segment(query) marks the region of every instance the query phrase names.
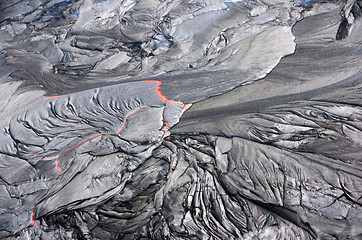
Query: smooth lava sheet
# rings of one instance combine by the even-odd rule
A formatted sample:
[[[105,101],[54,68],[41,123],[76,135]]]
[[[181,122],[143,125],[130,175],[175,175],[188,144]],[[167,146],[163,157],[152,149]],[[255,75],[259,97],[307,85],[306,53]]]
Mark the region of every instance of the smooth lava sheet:
[[[171,0],[57,0],[41,1],[1,0],[0,8],[0,239],[201,239],[286,239],[362,239],[362,26],[361,0],[312,1],[264,0],[197,0],[193,1]]]

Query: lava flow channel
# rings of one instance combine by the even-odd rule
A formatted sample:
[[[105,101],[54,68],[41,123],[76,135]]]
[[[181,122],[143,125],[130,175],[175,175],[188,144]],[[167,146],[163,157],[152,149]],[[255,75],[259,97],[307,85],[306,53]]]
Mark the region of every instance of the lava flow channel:
[[[59,165],[58,158],[63,154],[98,136],[111,135],[117,135],[121,133],[125,126],[128,118],[142,108],[146,107],[146,105],[142,106],[140,106],[136,108],[129,112],[125,115],[123,123],[119,129],[113,132],[99,133],[88,137],[82,140],[76,144],[72,146],[67,148],[59,153],[53,156],[49,157],[34,159],[35,160],[40,160],[47,161],[54,160],[55,166],[54,168],[59,172],[56,178],[54,179],[57,179],[63,170]],[[166,103],[168,102],[175,103],[179,104],[183,106],[178,116],[180,118],[185,111],[190,107],[191,107],[191,104],[184,104],[183,102],[170,99],[169,99],[161,92],[161,88],[162,82],[157,80],[145,80],[139,82],[154,82],[158,83],[154,91],[162,100],[162,101]],[[167,131],[170,127],[168,122],[164,119],[163,118],[164,125],[161,131],[165,132],[166,133],[162,136],[164,137],[168,136]],[[165,108],[169,107],[166,104]],[[51,186],[50,186],[48,190],[49,190]]]
[[[162,138],[168,136],[168,129],[177,123],[173,119],[171,123],[165,117],[165,111],[169,111],[174,114],[174,118],[178,119],[192,104],[185,104],[180,101],[176,101],[168,98],[162,94],[161,90],[161,86],[162,82],[153,80],[144,81],[136,82],[136,84],[143,84],[141,83],[149,84],[153,84],[152,88],[147,89],[152,91],[156,96],[146,98],[145,102],[139,106],[131,108],[129,112],[124,115],[122,125],[116,130],[112,132],[108,132],[98,133],[86,137],[75,144],[64,149],[59,151],[56,155],[46,157],[42,157],[32,158],[31,160],[27,160],[29,163],[33,161],[54,161],[54,168],[58,173],[56,177],[52,180],[53,182],[48,188],[47,193],[51,189],[55,180],[64,172],[64,168],[59,161],[59,157],[65,153],[81,145],[86,142],[99,136],[112,135],[117,135],[122,133],[126,126],[127,122],[129,118],[140,110],[149,106],[154,107],[155,105],[160,107],[164,107],[162,118],[163,124],[162,128],[157,130],[164,132]],[[12,119],[16,119],[18,115],[25,111],[30,112],[34,109],[44,108],[49,101],[53,101],[54,104],[61,100],[68,98],[69,102],[69,96],[65,95],[59,96],[53,96],[39,100],[27,105],[24,107],[7,116],[7,117],[11,117],[9,121]],[[31,221],[31,225],[38,226],[32,216]],[[120,84],[121,87],[125,84]],[[86,93],[84,96],[88,96]],[[168,117],[170,114],[168,112]],[[156,83],[156,86],[153,85]],[[111,93],[107,95],[111,95]],[[148,95],[152,95],[151,93]]]

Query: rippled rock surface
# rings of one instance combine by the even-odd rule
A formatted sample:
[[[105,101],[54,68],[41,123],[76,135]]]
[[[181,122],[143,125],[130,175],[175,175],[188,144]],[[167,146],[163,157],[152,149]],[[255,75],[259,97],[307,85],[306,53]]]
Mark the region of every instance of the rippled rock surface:
[[[4,0],[0,3],[0,138],[0,239],[360,239],[362,235],[362,167],[362,46],[361,1],[289,1],[285,0],[239,1],[77,0],[22,1]]]

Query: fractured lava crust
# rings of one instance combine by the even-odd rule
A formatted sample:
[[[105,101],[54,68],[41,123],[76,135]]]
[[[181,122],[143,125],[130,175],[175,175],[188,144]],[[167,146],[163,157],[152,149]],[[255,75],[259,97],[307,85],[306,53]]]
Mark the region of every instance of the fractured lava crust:
[[[71,95],[54,96],[42,99],[26,106],[2,119],[1,148],[1,169],[0,176],[4,183],[2,190],[3,198],[2,207],[9,210],[1,215],[6,229],[15,232],[32,224],[39,227],[33,218],[51,213],[66,206],[72,209],[70,204],[88,199],[88,203],[84,202],[80,205],[88,206],[102,200],[107,199],[106,194],[110,189],[119,188],[122,178],[121,168],[133,170],[150,156],[152,150],[158,146],[166,135],[168,129],[177,123],[182,113],[188,106],[180,102],[170,100],[163,96],[159,88],[160,82],[154,81],[143,81],[138,83],[123,84],[75,93]],[[123,164],[114,159],[110,162],[101,156],[122,152],[119,158],[124,160]],[[96,165],[96,172],[85,171],[87,166],[91,169]],[[100,157],[102,159],[99,167],[94,160]],[[118,167],[121,172],[112,172]],[[89,173],[96,176],[89,177]],[[130,96],[141,96],[135,98]]]
[[[361,163],[362,157],[362,78],[361,1],[311,1],[263,0],[223,1],[77,0],[23,1],[2,0],[0,4],[0,138],[0,239],[334,239],[360,239],[362,235],[361,202],[362,180]]]

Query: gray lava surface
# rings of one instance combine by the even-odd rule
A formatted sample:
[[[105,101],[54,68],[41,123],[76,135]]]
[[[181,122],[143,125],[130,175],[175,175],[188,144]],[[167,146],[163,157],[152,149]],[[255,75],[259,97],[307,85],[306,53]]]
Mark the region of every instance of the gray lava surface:
[[[146,239],[195,240],[220,239],[271,240],[318,239],[325,240],[362,238],[362,0],[208,0],[0,0],[0,239]]]

